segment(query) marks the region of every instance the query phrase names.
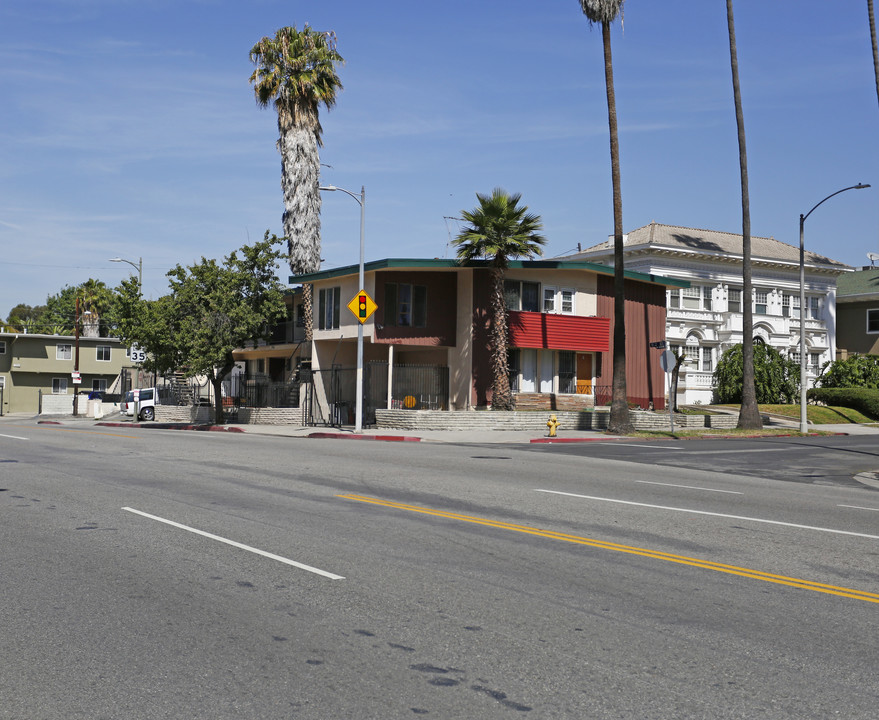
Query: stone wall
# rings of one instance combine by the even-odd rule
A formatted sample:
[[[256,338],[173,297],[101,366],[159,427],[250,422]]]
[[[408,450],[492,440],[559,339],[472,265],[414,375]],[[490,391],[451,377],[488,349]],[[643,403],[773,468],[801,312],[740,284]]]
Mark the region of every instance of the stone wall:
[[[298,425],[302,425],[302,410],[298,408],[239,408],[237,419],[231,424]],[[184,406],[158,405],[155,409],[156,422],[177,423],[212,424],[215,416],[214,408],[207,406]]]
[[[376,413],[377,428],[415,431],[436,430],[515,430],[544,431],[550,415],[554,414],[560,423],[559,431],[570,430],[606,430],[609,418],[609,410],[582,411],[514,411],[510,412],[472,411],[443,412],[422,410],[378,409]],[[674,420],[676,429],[719,428],[735,428],[738,419],[737,415],[688,415],[676,414]],[[636,430],[665,430],[670,428],[668,412],[631,411],[631,419]]]

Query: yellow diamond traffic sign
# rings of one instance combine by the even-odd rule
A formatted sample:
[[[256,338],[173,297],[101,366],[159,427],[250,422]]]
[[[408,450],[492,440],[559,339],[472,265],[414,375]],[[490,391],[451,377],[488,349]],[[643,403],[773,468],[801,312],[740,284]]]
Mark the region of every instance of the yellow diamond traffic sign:
[[[347,306],[361,324],[362,324],[374,313],[377,308],[376,304],[365,290],[360,290],[352,299]]]

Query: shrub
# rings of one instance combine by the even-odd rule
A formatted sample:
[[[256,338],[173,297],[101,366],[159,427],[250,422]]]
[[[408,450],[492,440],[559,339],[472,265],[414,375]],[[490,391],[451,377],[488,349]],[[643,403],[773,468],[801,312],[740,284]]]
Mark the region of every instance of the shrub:
[[[780,352],[764,343],[754,343],[755,386],[757,402],[761,404],[774,404],[793,403],[798,399],[800,371],[799,364],[784,356]],[[742,403],[743,372],[742,345],[738,344],[722,354],[714,373],[714,403]]]
[[[816,383],[819,387],[830,388],[866,388],[879,389],[879,355],[854,355],[845,359],[838,359],[826,366],[821,376],[817,379]]]
[[[879,389],[857,388],[834,388],[822,387],[810,389],[807,394],[808,400],[812,402],[819,402],[830,406],[843,407],[854,409],[875,420],[879,420]]]

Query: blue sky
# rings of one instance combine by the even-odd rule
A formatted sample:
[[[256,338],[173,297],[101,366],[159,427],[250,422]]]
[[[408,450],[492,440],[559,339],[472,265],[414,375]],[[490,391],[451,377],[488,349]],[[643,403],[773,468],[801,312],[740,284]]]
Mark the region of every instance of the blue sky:
[[[5,0],[0,6],[0,316],[19,302],[42,305],[48,295],[93,276],[113,286],[134,269],[109,258],[143,259],[145,295],[156,298],[167,291],[165,274],[172,266],[225,255],[269,230],[281,234],[280,162],[274,111],[257,109],[249,82],[249,48],[284,24],[335,31],[346,64],[339,70],[344,87],[332,112],[323,112],[322,182],[366,193],[366,257],[453,257],[448,241],[460,228],[454,218],[497,185],[522,194],[524,203],[543,218],[549,258],[603,241],[612,231],[610,169],[600,28],[590,28],[576,0],[447,0],[443,2],[319,0]],[[879,118],[865,1],[810,0],[736,1],[736,26],[749,158],[752,233],[798,244],[798,216],[837,189],[865,181],[877,187],[833,198],[806,222],[806,247],[856,267],[868,263],[866,252],[879,252]],[[620,129],[624,226],[627,232],[651,221],[741,233],[738,159],[724,0],[630,0],[612,35]],[[323,195],[323,267],[357,263],[360,207],[337,192]]]

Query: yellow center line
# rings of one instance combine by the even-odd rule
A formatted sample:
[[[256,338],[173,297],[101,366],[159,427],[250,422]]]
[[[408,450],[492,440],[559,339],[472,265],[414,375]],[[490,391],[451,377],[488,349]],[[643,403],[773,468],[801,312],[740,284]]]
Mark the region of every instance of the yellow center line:
[[[593,539],[575,535],[456,513],[433,509],[353,494],[342,494],[339,498],[372,504],[389,508],[424,514],[542,537],[660,560],[788,586],[870,602],[879,604],[879,594],[770,573],[752,569],[653,550]]]

